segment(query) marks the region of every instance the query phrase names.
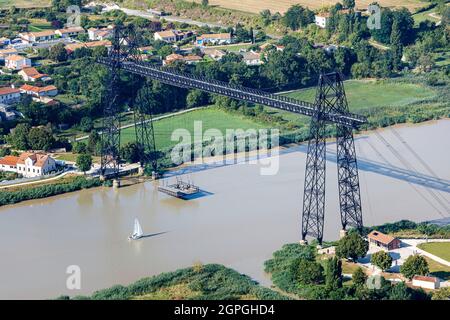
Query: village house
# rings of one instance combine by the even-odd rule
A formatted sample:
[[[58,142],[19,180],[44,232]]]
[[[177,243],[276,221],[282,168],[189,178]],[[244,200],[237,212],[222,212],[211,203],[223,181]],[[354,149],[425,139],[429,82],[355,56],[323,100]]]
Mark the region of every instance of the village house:
[[[326,28],[328,22],[331,16],[331,14],[327,12],[323,12],[325,13],[319,13],[316,15],[315,16],[315,24],[321,28]]]
[[[23,33],[19,34],[19,37],[26,42],[30,43],[34,43],[45,42],[55,40],[56,36],[55,31],[51,30],[46,30],[44,31],[37,32]]]
[[[42,176],[56,170],[56,161],[50,156],[46,154],[42,153],[38,153],[24,152],[19,157],[13,156],[6,156],[0,159],[0,170],[3,171],[15,172],[27,178]]]
[[[182,32],[175,30],[168,30],[164,31],[154,32],[154,40],[157,41],[162,41],[166,42],[171,43],[185,39],[193,34],[192,33],[191,31],[186,32]]]
[[[18,73],[22,78],[25,82],[48,81],[52,79],[46,74],[42,74],[33,67],[26,67],[28,68],[24,68],[20,71]]]
[[[195,55],[182,56],[182,55],[174,53],[167,56],[165,60],[163,60],[163,65],[168,65],[177,61],[182,61],[186,63],[187,64],[194,64],[201,61],[202,59],[202,57]]]
[[[21,94],[19,89],[8,87],[1,87],[0,90],[0,103],[7,104],[16,103],[16,102],[20,101]]]
[[[92,28],[88,29],[88,36],[89,40],[94,41],[100,40],[101,41],[109,39],[113,37],[114,32],[114,28],[113,26],[109,26],[105,28]]]
[[[23,56],[17,55],[11,55],[6,57],[5,58],[5,68],[12,70],[20,70],[27,67],[31,67],[31,61],[30,59]]]
[[[218,34],[204,34],[196,38],[196,42],[197,46],[203,46],[207,44],[220,44],[218,45],[227,44],[231,44],[232,40],[232,37],[230,33],[222,33]]]
[[[0,116],[1,120],[10,121],[15,120],[17,117],[17,113],[12,106],[1,103],[0,104]]]
[[[249,51],[247,52],[242,52],[241,54],[243,58],[242,62],[243,61],[246,65],[252,66],[255,66],[263,64],[263,62],[261,59],[261,55],[258,53],[253,51]]]
[[[73,52],[77,49],[85,47],[86,48],[92,48],[102,46],[104,46],[109,49],[112,45],[111,41],[107,40],[99,40],[101,41],[96,41],[81,43],[75,43],[67,44],[65,47],[66,50],[69,54]]]
[[[392,250],[400,248],[401,244],[401,241],[397,238],[381,233],[383,232],[377,231],[372,231],[368,236],[369,246],[383,248],[381,249],[388,250]]]
[[[415,275],[412,280],[412,285],[416,287],[421,287],[421,288],[434,290],[435,289],[439,289],[440,285],[440,281],[439,278],[435,277],[427,276]]]
[[[208,56],[214,60],[219,61],[221,58],[227,54],[223,51],[218,49],[212,48],[207,48],[207,47],[202,49],[203,54],[204,54]]]
[[[7,48],[9,49],[4,49],[0,50],[0,61],[4,61],[6,57],[10,56],[11,55],[18,55],[18,51],[16,49],[12,48]]]
[[[20,87],[20,92],[29,95],[37,97],[50,96],[55,96],[58,94],[58,90],[54,85],[50,85],[43,87],[32,86],[26,84]]]
[[[55,34],[61,37],[62,38],[72,38],[76,37],[80,34],[86,33],[85,32],[85,30],[81,27],[70,27],[72,28],[59,29],[55,31]]]

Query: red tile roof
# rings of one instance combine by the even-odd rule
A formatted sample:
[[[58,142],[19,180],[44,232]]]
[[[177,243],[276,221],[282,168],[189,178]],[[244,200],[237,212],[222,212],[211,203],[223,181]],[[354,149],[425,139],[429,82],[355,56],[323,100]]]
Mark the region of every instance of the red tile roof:
[[[6,87],[0,87],[0,95],[4,95],[16,93],[20,93],[20,90],[16,88]]]
[[[387,245],[389,244],[396,239],[396,238],[382,233],[374,230],[368,236],[368,238],[379,242],[385,245]]]
[[[0,158],[0,165],[3,165],[16,166],[19,159],[19,157],[13,156],[6,156],[2,158]]]
[[[438,278],[434,277],[427,276],[415,275],[413,278],[413,280],[425,281],[428,282],[436,283],[440,280]]]

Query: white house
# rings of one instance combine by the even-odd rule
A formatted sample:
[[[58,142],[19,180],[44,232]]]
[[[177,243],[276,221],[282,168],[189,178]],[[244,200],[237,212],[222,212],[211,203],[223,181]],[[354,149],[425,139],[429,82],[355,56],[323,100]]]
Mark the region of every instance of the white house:
[[[85,30],[81,27],[71,27],[69,28],[59,29],[55,31],[55,34],[60,36],[62,38],[71,38],[76,37],[80,34],[86,33],[85,32]]]
[[[18,102],[20,99],[21,93],[19,89],[8,87],[1,87],[0,90],[0,103],[9,104]]]
[[[13,172],[17,172],[17,163],[20,157],[12,156],[9,155],[2,158],[0,158],[0,171]]]
[[[57,37],[55,31],[51,30],[46,30],[44,31],[37,32],[23,33],[19,34],[19,37],[23,39],[25,41],[29,43],[34,43],[45,42],[53,40]]]
[[[17,164],[17,173],[25,177],[34,177],[41,176],[47,174],[56,169],[56,161],[47,154],[39,153],[31,153],[25,152],[20,155]]]
[[[7,57],[11,55],[17,55],[19,51],[13,48],[6,48],[8,49],[4,49],[0,50],[0,61],[4,61],[6,57]]]
[[[173,30],[166,30],[168,31],[164,31],[156,32],[154,34],[154,40],[158,40],[168,42],[170,43],[178,41],[177,40],[177,35],[175,31]]]
[[[93,41],[100,40],[106,40],[112,38],[114,33],[114,28],[113,26],[109,26],[105,28],[92,28],[88,29],[88,36],[89,40]]]
[[[24,68],[20,71],[18,73],[22,78],[23,80],[28,82],[43,81],[48,81],[52,79],[46,74],[42,74],[33,67],[27,67],[29,68]]]
[[[212,44],[220,44],[218,45],[225,44],[230,44],[232,41],[232,37],[230,33],[222,33],[218,34],[204,34],[196,38],[196,44],[199,46],[203,46],[209,43]]]
[[[315,24],[321,28],[326,28],[326,27],[331,15],[330,13],[320,13],[316,15],[315,16]]]
[[[14,70],[20,70],[27,67],[31,67],[31,60],[28,58],[18,55],[11,55],[6,57],[5,58],[5,66],[7,69]]]
[[[243,60],[242,61],[246,63],[246,64],[250,66],[255,66],[260,65],[264,62],[261,60],[261,56],[260,54],[253,51],[250,51],[246,52],[242,52],[241,55],[243,56]]]
[[[430,289],[434,290],[435,289],[439,289],[440,285],[440,281],[439,278],[435,277],[425,276],[415,275],[412,280],[412,285],[418,287],[420,287],[426,289]]]

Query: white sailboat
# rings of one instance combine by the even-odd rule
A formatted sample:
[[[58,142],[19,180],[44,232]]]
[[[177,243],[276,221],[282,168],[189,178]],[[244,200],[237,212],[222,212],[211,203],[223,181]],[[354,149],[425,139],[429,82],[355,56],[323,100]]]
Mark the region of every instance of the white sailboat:
[[[134,229],[132,235],[128,237],[128,240],[136,240],[142,237],[143,236],[143,232],[140,224],[137,218],[135,218],[134,225]]]

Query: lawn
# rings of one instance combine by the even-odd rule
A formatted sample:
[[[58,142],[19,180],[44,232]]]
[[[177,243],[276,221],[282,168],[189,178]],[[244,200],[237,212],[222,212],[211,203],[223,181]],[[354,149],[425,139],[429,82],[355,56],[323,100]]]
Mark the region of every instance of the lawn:
[[[416,26],[417,26],[422,22],[426,20],[428,20],[432,22],[437,22],[440,20],[436,14],[436,7],[435,7],[428,10],[415,14],[412,16],[414,20]]]
[[[445,281],[450,280],[450,267],[446,266],[435,261],[427,257],[424,258],[428,261],[429,268],[430,274],[433,276],[439,277],[441,279]]]
[[[29,19],[30,24],[29,25],[29,31],[36,32],[42,31],[45,30],[52,29],[51,23],[47,21],[44,19],[39,19],[35,18],[33,19]]]
[[[231,114],[219,109],[211,107],[182,114],[167,118],[162,119],[154,122],[154,129],[157,148],[161,150],[173,146],[179,142],[177,141],[171,141],[171,135],[174,130],[179,129],[187,129],[192,135],[194,131],[194,121],[202,121],[202,127],[203,131],[214,128],[219,130],[225,135],[226,129],[241,129],[245,130],[250,128],[259,129],[264,128],[264,125],[235,114]],[[133,126],[122,130],[121,143],[124,143],[135,140],[135,130]]]
[[[430,242],[426,243],[423,243],[418,246],[421,249],[439,257],[445,260],[450,262],[450,242]]]
[[[27,8],[42,7],[46,7],[50,6],[51,2],[51,0],[0,0],[0,8],[5,8],[9,7],[14,6],[18,8]]]
[[[345,89],[350,111],[361,114],[365,114],[365,111],[372,110],[377,108],[386,106],[397,107],[405,106],[434,96],[436,92],[419,84],[403,83],[386,81],[366,80],[349,80],[344,83]],[[310,102],[315,102],[316,87],[312,87],[285,94],[288,96],[297,99]],[[301,126],[309,123],[309,118],[296,115],[292,113],[273,109],[266,107],[266,109],[279,114],[285,119]]]

